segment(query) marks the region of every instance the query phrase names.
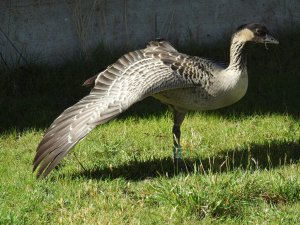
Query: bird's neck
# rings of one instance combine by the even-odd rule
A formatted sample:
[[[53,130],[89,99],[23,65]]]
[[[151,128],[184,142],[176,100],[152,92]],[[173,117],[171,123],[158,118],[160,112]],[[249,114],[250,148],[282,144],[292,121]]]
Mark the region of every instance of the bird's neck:
[[[239,70],[243,70],[246,66],[247,59],[245,51],[245,46],[246,42],[240,40],[234,36],[232,39],[230,49],[230,62],[228,68],[229,69]]]

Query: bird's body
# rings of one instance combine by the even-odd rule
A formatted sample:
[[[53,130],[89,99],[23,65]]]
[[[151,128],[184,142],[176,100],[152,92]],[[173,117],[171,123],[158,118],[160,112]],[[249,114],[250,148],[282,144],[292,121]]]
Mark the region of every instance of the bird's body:
[[[225,107],[230,105],[236,102],[242,98],[245,94],[248,86],[248,78],[246,69],[241,71],[224,71],[223,73],[219,70],[216,74],[212,74],[211,81],[210,85],[206,87],[199,86],[187,88],[182,88],[163,91],[153,95],[153,97],[168,105],[172,106],[179,111],[185,112],[193,110],[198,111],[208,110],[212,110]]]
[[[42,174],[46,176],[71,149],[74,145],[88,134],[95,127],[112,119],[130,107],[134,103],[147,97],[152,96],[164,103],[171,106],[174,110],[174,122],[173,131],[175,148],[180,148],[180,126],[187,111],[194,110],[210,110],[224,107],[235,103],[245,95],[248,83],[245,54],[243,50],[246,42],[255,37],[248,30],[253,28],[242,28],[232,36],[229,65],[225,67],[206,59],[187,55],[179,52],[166,41],[156,41],[150,42],[147,48],[131,52],[123,56],[115,63],[99,74],[87,80],[85,84],[94,84],[94,87],[89,94],[74,105],[64,111],[51,125],[38,147],[34,162],[34,170],[39,166],[38,176]],[[259,29],[266,30],[266,28],[257,25]]]

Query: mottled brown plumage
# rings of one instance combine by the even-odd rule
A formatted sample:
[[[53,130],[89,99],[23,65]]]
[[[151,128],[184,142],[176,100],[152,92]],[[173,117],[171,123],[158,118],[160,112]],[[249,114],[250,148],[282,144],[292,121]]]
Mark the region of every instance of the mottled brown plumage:
[[[179,52],[166,41],[151,41],[145,49],[133,51],[126,54],[102,72],[86,81],[84,85],[95,85],[90,93],[74,105],[64,111],[50,126],[37,149],[33,170],[38,169],[37,176],[47,176],[71,149],[93,129],[98,125],[113,119],[132,105],[148,96],[152,96],[174,108],[174,123],[173,130],[175,147],[180,149],[180,126],[184,119],[185,112],[191,110],[208,110],[227,106],[237,101],[245,94],[247,87],[247,80],[246,65],[243,59],[243,47],[246,41],[254,41],[264,43],[261,39],[267,38],[275,43],[275,39],[270,39],[264,26],[257,24],[251,24],[242,26],[233,36],[230,55],[230,62],[228,67],[223,67],[207,59],[187,55]],[[249,32],[254,34],[249,36]]]

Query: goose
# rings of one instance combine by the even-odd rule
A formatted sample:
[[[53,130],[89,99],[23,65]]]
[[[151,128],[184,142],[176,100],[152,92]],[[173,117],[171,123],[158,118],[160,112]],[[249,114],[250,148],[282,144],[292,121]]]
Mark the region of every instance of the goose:
[[[106,69],[88,80],[83,85],[94,85],[90,93],[75,104],[61,113],[50,126],[38,146],[33,162],[33,171],[37,170],[37,177],[46,177],[58,164],[73,147],[98,125],[108,122],[126,110],[135,103],[151,95],[174,110],[173,139],[174,145],[173,149],[174,159],[181,158],[180,128],[187,112],[193,110],[212,110],[228,106],[238,101],[245,95],[248,84],[248,78],[246,66],[246,54],[244,46],[248,42],[253,42],[265,44],[279,44],[264,25],[256,23],[240,25],[231,37],[230,58],[228,66],[223,66],[211,60],[178,52],[168,41],[162,40],[151,41],[146,48],[130,52],[124,55]]]

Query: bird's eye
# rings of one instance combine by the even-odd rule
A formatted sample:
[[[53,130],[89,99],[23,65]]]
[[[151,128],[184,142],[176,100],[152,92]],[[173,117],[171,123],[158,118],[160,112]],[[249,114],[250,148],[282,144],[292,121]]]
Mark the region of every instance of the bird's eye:
[[[261,36],[267,35],[266,34],[266,32],[264,30],[257,28],[255,31],[256,35]]]

